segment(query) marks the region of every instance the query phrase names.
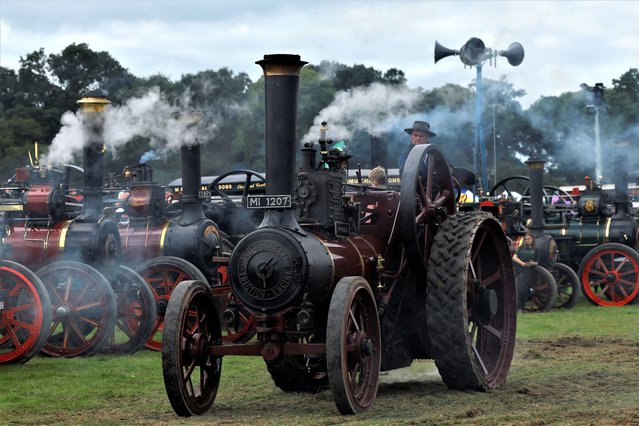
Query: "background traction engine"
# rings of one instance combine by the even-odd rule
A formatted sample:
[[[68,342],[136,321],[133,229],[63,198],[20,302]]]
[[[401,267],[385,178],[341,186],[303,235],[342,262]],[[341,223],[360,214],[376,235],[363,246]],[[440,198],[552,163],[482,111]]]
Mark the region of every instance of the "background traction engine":
[[[118,263],[121,250],[119,233],[115,222],[103,214],[103,145],[102,140],[103,110],[110,102],[103,98],[86,97],[80,100],[84,134],[84,188],[82,192],[83,204],[69,196],[68,178],[61,182],[49,171],[42,167],[32,170],[18,170],[16,174],[16,186],[9,188],[10,195],[0,200],[4,214],[3,252],[6,257],[34,269],[40,268],[37,273],[48,292],[52,307],[52,321],[48,338],[41,351],[47,355],[70,357],[80,355],[89,356],[100,350],[113,353],[133,353],[143,345],[150,333],[155,314],[155,306],[152,302],[152,293],[142,278],[132,270]]]
[[[178,285],[170,298],[165,319],[163,347],[163,372],[168,397],[176,413],[183,416],[203,413],[211,407],[217,394],[223,355],[262,355],[275,384],[285,391],[310,392],[329,386],[340,414],[351,414],[370,410],[376,396],[380,371],[409,366],[414,359],[433,358],[443,379],[450,388],[483,390],[499,386],[505,381],[513,354],[516,322],[515,288],[511,260],[505,235],[493,216],[482,212],[456,213],[452,180],[447,162],[437,145],[416,146],[407,160],[400,193],[358,185],[353,192],[344,192],[348,155],[328,148],[329,142],[323,134],[320,142],[321,160],[317,162],[314,147],[304,146],[302,167],[295,176],[295,129],[299,72],[304,64],[297,55],[266,55],[260,63],[265,74],[267,191],[265,197],[249,197],[249,203],[267,208],[261,226],[238,243],[230,259],[229,273],[234,294],[254,316],[257,340],[242,344],[223,344],[218,313],[208,284],[189,280]]]
[[[599,188],[592,188],[583,192],[579,198],[576,212],[565,210],[559,223],[545,225],[546,230],[554,236],[567,263],[577,270],[583,293],[587,300],[593,304],[603,306],[622,306],[634,302],[639,294],[639,218],[633,213],[628,191],[627,159],[624,152],[619,151],[614,160],[614,197],[609,195]],[[614,209],[607,208],[614,204]]]
[[[540,179],[534,181],[532,165],[530,183],[525,176],[510,177],[497,184],[491,193],[506,193],[510,198],[516,186],[524,196],[519,203],[518,212],[522,212],[520,220],[531,221],[536,211],[544,233],[552,238],[556,244],[558,262],[549,268],[557,280],[558,295],[555,307],[573,307],[581,292],[590,303],[603,306],[621,306],[634,302],[639,292],[639,220],[632,210],[628,190],[628,175],[625,154],[620,151],[614,161],[614,195],[609,194],[591,182],[579,196],[557,193],[558,188],[547,186],[540,189],[543,179],[543,167],[539,168]],[[544,198],[540,196],[538,202],[532,197],[528,198],[535,190],[544,192]],[[533,163],[542,162],[536,159]]]
[[[200,145],[185,146],[181,148],[183,190],[180,202],[166,207],[164,188],[153,182],[151,166],[140,164],[129,170],[128,196],[123,207],[128,220],[120,222],[120,234],[122,239],[123,257],[146,281],[152,289],[157,312],[152,334],[145,345],[148,349],[161,350],[165,312],[170,295],[179,282],[187,280],[197,280],[209,283],[214,293],[218,311],[224,312],[230,291],[226,270],[233,246],[216,224],[204,215],[202,199],[211,199],[208,191],[200,192]],[[232,341],[251,337],[251,321],[246,315],[236,315],[232,321],[225,321],[225,340]]]

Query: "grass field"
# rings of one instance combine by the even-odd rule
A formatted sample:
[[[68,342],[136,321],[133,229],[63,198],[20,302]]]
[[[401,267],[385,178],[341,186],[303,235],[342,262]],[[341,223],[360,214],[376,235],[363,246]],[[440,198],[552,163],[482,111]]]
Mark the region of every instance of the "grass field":
[[[504,424],[527,425],[558,424],[639,424],[639,305],[616,308],[600,308],[582,302],[572,311],[554,311],[544,314],[519,314],[516,352],[507,382],[501,389],[483,393],[450,391],[443,384],[432,361],[418,361],[409,368],[383,373],[377,399],[371,412],[353,417],[343,417],[338,414],[329,391],[312,394],[285,394],[273,385],[261,359],[252,357],[226,357],[223,362],[221,385],[215,404],[206,415],[183,419],[173,413],[164,391],[160,353],[144,351],[133,356],[97,356],[90,358],[56,359],[37,357],[25,365],[0,367],[0,425],[61,424],[109,425],[204,424],[288,425],[293,424],[316,425],[351,424],[371,425],[424,424],[450,425],[467,424]]]

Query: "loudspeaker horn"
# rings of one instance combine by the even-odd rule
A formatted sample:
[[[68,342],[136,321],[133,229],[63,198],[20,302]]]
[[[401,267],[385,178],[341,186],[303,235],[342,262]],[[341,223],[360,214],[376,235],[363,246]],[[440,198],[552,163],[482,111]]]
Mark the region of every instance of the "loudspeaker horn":
[[[522,45],[517,42],[513,42],[506,51],[499,51],[499,55],[506,57],[508,61],[511,66],[517,66],[521,64],[524,58],[524,49]]]
[[[434,62],[436,63],[442,58],[458,54],[460,53],[456,50],[447,48],[443,46],[436,41],[435,45],[434,54]]]
[[[484,42],[480,39],[475,37],[471,37],[464,45],[460,50],[460,58],[462,62],[466,65],[470,66],[474,66],[479,64],[486,59],[485,52],[486,54],[486,48]]]

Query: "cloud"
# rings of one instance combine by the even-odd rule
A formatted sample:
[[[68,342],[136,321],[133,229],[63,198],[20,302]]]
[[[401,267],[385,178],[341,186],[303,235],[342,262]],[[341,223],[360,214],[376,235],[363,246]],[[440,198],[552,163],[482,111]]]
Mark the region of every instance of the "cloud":
[[[526,107],[543,95],[549,96],[575,90],[581,81],[601,81],[608,85],[631,67],[637,67],[639,9],[634,2],[616,1],[565,2],[561,1],[501,1],[463,2],[380,0],[372,2],[352,1],[199,1],[93,0],[89,3],[70,0],[2,0],[3,12],[0,45],[0,66],[17,68],[19,57],[43,47],[46,53],[58,53],[69,44],[87,42],[91,49],[108,52],[135,75],[143,77],[159,73],[178,80],[183,74],[227,67],[236,72],[246,72],[254,81],[261,76],[261,69],[253,63],[267,53],[296,53],[314,64],[326,59],[350,65],[363,64],[384,71],[394,66],[405,71],[409,86],[430,89],[450,82],[466,86],[474,80],[476,71],[464,67],[458,58],[447,58],[434,65],[433,52],[435,40],[450,48],[458,49],[471,37],[480,37],[490,49],[504,50],[514,41],[521,42],[526,52],[524,62],[514,69],[502,58],[495,68],[485,65],[483,76],[497,80],[503,74],[517,88],[528,92],[521,105]]]

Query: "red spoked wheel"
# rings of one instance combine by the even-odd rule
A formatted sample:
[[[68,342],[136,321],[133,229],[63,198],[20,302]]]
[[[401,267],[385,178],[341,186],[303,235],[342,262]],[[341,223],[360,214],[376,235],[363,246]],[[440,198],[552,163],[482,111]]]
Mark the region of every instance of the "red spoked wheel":
[[[116,296],[117,306],[117,315],[114,330],[108,341],[101,350],[102,353],[115,354],[132,354],[143,348],[153,331],[156,318],[156,305],[153,292],[145,280],[133,270],[121,265],[117,265],[110,275],[110,281]]]
[[[195,280],[203,282],[208,282],[203,273],[193,264],[183,259],[171,256],[162,256],[147,260],[136,268],[136,272],[143,278],[150,287],[152,291],[156,305],[156,317],[154,326],[150,337],[145,344],[147,348],[158,351],[162,349],[162,338],[164,327],[164,319],[167,307],[171,294],[178,284],[183,281]]]
[[[218,309],[225,309],[221,319],[224,332],[222,338],[224,342],[239,343],[245,343],[249,341],[255,336],[254,321],[254,315],[246,308],[239,301],[233,294],[229,294],[226,298],[226,305],[221,307],[219,302],[215,304]]]
[[[591,303],[601,306],[623,306],[633,302],[639,291],[639,254],[634,249],[618,243],[608,243],[596,247],[586,254],[579,268],[579,275],[584,295]]]
[[[506,238],[498,223],[490,213],[476,212],[459,213],[447,219],[441,226],[434,240],[427,276],[427,299],[426,310],[428,317],[427,325],[434,359],[442,378],[449,388],[461,390],[484,390],[497,387],[504,383],[508,374],[514,351],[516,328],[516,287],[510,252]]]
[[[8,261],[0,261],[0,364],[9,363],[25,363],[38,353],[46,341],[50,329],[52,312],[50,299],[44,286],[36,274],[20,264]]]
[[[341,414],[354,414],[367,411],[371,408],[376,398],[381,362],[381,334],[378,314],[374,296],[367,281],[361,277],[344,277],[337,284],[331,298],[328,316],[326,344],[326,364],[329,384],[336,406]]]
[[[164,336],[162,347],[162,364],[165,387],[170,403],[177,414],[185,417],[204,413],[213,405],[218,390],[221,373],[222,357],[212,355],[208,349],[212,346],[222,345],[221,330],[218,314],[214,306],[213,295],[207,283],[198,281],[185,281],[178,285],[171,296],[166,310]]]
[[[50,263],[36,272],[44,284],[51,300],[53,315],[50,335],[42,349],[43,353],[50,356],[61,357],[90,356],[98,352],[112,333],[116,318],[116,306],[115,295],[108,280],[96,269],[88,265],[77,262],[67,261]]]

